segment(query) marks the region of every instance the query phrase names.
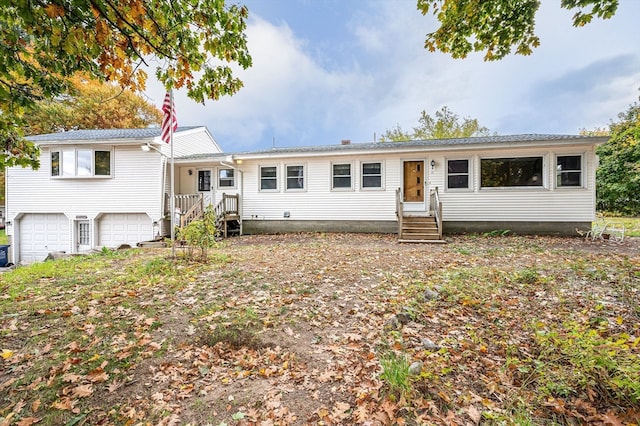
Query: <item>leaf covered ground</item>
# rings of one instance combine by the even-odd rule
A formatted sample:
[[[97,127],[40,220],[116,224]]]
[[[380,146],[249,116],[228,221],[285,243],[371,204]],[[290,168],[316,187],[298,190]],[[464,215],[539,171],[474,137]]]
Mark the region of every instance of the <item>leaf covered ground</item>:
[[[228,240],[218,249],[211,251],[208,264],[188,262],[179,251],[175,261],[167,249],[109,252],[37,264],[0,274],[0,425],[63,424],[265,425],[508,424],[634,424],[640,421],[640,241],[635,237],[620,243],[573,238],[456,236],[444,245],[402,245],[392,235],[294,234],[278,236],[245,236]]]

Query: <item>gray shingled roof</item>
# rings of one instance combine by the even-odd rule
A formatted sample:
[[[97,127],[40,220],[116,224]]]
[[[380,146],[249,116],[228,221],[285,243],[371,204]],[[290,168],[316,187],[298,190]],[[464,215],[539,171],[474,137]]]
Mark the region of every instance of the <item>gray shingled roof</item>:
[[[102,129],[76,130],[46,134],[29,136],[26,139],[33,142],[51,142],[74,141],[114,140],[137,139],[151,139],[160,136],[162,130],[158,127],[151,128],[131,129]],[[188,126],[186,127],[178,127],[177,132],[191,130],[202,126]]]
[[[552,142],[557,141],[558,143],[589,139],[599,142],[606,140],[599,137],[589,137],[578,135],[532,134],[517,135],[489,136],[478,137],[424,140],[397,142],[378,142],[341,144],[295,147],[284,147],[253,151],[248,151],[232,153],[225,153],[225,155],[231,155],[244,156],[278,154],[336,153],[353,151],[370,150],[377,151],[433,147],[449,147],[488,144],[516,144],[536,142]],[[179,157],[182,159],[199,159],[214,158],[220,155],[198,154]]]

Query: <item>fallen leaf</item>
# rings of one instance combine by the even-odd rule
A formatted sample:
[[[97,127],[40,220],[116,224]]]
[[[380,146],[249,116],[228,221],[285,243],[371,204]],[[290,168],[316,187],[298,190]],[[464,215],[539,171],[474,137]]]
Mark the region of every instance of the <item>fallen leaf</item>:
[[[3,359],[7,359],[13,356],[14,352],[10,350],[4,349],[0,355]]]
[[[16,426],[30,426],[40,421],[40,419],[35,417],[27,417],[22,419],[16,423]]]
[[[88,397],[92,395],[93,393],[93,389],[91,384],[85,384],[87,385],[82,385],[78,386],[72,390],[72,394],[74,397],[81,398]]]
[[[467,414],[473,422],[476,425],[480,423],[481,418],[481,414],[478,409],[474,406],[470,406],[466,408],[466,410]]]

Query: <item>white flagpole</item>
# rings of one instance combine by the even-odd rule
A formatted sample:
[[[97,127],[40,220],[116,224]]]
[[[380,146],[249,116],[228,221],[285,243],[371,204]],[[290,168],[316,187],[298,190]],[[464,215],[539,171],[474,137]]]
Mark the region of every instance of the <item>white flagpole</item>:
[[[173,135],[174,109],[173,93],[173,89],[171,87],[170,92],[170,115],[169,119],[170,123],[169,128],[170,134],[170,154],[171,172],[170,187],[171,211],[171,236],[172,254],[172,258],[175,258],[175,189],[174,185],[175,183],[174,158]]]

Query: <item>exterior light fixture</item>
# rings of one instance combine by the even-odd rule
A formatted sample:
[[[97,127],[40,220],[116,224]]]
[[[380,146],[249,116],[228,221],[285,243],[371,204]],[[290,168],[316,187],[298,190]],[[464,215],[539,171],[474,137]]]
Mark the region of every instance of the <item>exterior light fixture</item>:
[[[434,170],[436,165],[436,161],[432,159],[430,163],[432,171],[433,170]]]

